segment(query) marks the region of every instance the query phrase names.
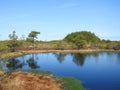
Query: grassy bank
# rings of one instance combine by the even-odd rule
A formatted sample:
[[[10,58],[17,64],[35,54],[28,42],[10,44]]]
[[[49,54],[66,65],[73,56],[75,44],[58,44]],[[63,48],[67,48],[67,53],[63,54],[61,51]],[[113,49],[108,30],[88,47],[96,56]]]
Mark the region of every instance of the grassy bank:
[[[81,82],[78,80],[72,77],[59,77],[53,76],[53,73],[48,71],[42,71],[34,70],[30,70],[28,71],[24,71],[27,72],[37,74],[47,75],[54,78],[56,81],[62,85],[63,90],[87,90],[87,89],[83,87]]]
[[[52,52],[56,52],[69,53],[87,53],[100,52],[104,52],[102,51],[109,52],[120,52],[120,50],[112,50],[98,49],[83,49],[79,50],[20,50],[16,52],[8,52],[0,53],[0,59],[9,59],[9,58],[21,56],[26,54],[30,54],[41,53]]]
[[[81,82],[72,77],[60,77],[60,80],[61,78],[64,83],[65,89],[66,90],[88,90],[82,86]]]
[[[7,59],[20,56],[25,55],[25,53],[19,52],[7,52],[3,53],[0,53],[0,58],[1,60],[6,59]]]
[[[13,72],[10,74],[8,74],[8,73],[4,71],[0,71],[0,90],[17,90],[15,89],[24,90],[33,90],[31,89],[38,90],[42,90],[40,89],[45,90],[86,90],[79,81],[71,77],[56,77],[52,75],[51,74],[53,73],[46,71],[40,71],[34,70],[31,70],[22,72],[21,71],[17,72]],[[32,87],[31,85],[32,83]],[[39,87],[40,86],[42,87]]]

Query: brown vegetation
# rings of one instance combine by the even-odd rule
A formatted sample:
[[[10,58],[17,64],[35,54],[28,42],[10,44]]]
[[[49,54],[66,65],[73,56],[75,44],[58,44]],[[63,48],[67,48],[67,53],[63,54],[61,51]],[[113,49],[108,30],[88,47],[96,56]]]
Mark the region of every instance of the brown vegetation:
[[[10,58],[20,56],[27,54],[31,54],[40,53],[55,52],[69,53],[89,53],[94,52],[107,51],[115,51],[116,52],[116,50],[112,50],[110,49],[111,50],[103,49],[82,49],[80,50],[20,50],[16,52],[12,52],[0,53],[0,59]],[[120,51],[120,50],[117,50],[119,53]]]
[[[43,75],[35,75],[30,73],[22,72],[15,72],[13,73],[6,78],[2,79],[0,82],[0,90],[60,90],[60,84],[57,83],[52,77]],[[4,74],[4,72],[0,72],[0,76]]]

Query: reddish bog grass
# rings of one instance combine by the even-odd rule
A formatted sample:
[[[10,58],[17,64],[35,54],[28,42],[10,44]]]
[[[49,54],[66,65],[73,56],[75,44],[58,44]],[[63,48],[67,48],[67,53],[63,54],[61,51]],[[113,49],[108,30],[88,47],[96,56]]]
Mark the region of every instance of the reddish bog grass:
[[[3,79],[1,79],[0,84],[0,90],[60,90],[60,84],[59,84],[52,78],[48,76],[42,75],[35,75],[30,73],[22,72],[15,72],[13,73],[7,77]],[[0,72],[0,76],[3,76],[5,73],[4,72]]]

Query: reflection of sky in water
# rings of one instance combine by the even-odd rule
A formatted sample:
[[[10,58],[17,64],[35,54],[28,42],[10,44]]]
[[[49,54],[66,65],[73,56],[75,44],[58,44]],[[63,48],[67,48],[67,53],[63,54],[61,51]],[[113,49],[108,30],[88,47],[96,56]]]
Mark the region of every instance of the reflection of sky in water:
[[[46,53],[30,55],[25,55],[25,56],[12,59],[11,59],[7,61],[1,61],[0,68],[6,70],[28,70],[32,69],[41,70],[51,71],[54,72],[55,75],[60,76],[71,76],[76,78],[79,80],[81,80],[84,86],[89,88],[93,90],[120,90],[120,53],[115,53],[101,52],[99,53],[84,54],[76,53],[67,53],[69,54],[61,53]],[[9,64],[4,64],[7,62],[9,62]]]

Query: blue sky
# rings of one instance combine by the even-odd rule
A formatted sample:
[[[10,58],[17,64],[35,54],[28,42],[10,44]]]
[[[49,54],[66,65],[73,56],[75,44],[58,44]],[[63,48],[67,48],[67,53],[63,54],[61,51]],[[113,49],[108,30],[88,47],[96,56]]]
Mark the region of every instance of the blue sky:
[[[8,36],[14,29],[16,32],[20,39],[24,34],[27,38],[29,31],[30,33],[33,29],[42,33],[38,36],[38,40],[57,40],[62,39],[69,33],[77,31],[81,31],[84,30],[93,32],[102,39],[119,40],[120,40],[120,0],[0,0],[0,39],[4,40],[9,39]]]

